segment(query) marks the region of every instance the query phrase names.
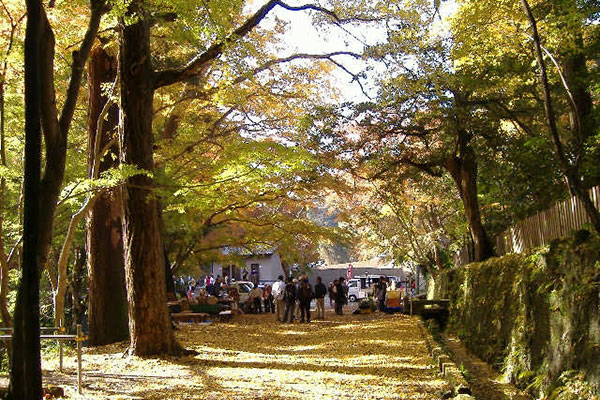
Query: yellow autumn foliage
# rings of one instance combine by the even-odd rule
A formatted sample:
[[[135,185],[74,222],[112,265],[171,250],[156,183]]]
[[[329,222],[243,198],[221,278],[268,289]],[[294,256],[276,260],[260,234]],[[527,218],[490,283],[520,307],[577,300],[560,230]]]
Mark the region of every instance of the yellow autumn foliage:
[[[199,352],[194,356],[146,359],[124,356],[126,343],[88,350],[84,356],[84,395],[79,398],[92,399],[281,399],[317,399],[321,400],[356,399],[436,399],[444,389],[444,381],[439,376],[428,355],[416,319],[402,315],[388,315],[376,313],[365,315],[328,316],[327,321],[314,321],[309,324],[284,324],[277,322],[272,314],[238,316],[232,322],[181,326],[177,333],[179,340],[186,348]],[[59,379],[61,375],[48,370],[56,368],[55,360],[43,361],[44,375],[52,379]],[[67,360],[68,371],[73,377],[74,365],[73,360]],[[73,387],[64,386],[73,398],[78,398]]]

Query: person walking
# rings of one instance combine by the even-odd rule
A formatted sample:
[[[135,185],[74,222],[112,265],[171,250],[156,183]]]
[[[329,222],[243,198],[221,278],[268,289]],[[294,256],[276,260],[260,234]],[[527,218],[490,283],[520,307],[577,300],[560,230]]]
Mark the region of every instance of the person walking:
[[[277,321],[283,321],[285,303],[284,298],[284,294],[285,284],[284,280],[283,275],[280,275],[277,281],[273,284],[272,289],[272,294],[274,298],[275,306]]]
[[[289,277],[287,283],[284,290],[285,311],[282,322],[293,322],[294,316],[294,311],[296,304],[297,295],[296,286],[291,277]]]
[[[274,298],[272,294],[272,286],[268,284],[266,284],[263,291],[263,301],[265,313],[273,313],[275,312],[274,305]]]
[[[237,310],[239,309],[239,305],[240,297],[238,289],[234,286],[232,286],[228,288],[228,295],[232,301],[231,305],[231,310]]]
[[[322,279],[319,275],[317,278],[317,282],[314,288],[314,296],[316,300],[316,318],[324,320],[324,298],[328,291],[326,285],[322,281]]]
[[[308,324],[310,321],[310,305],[314,294],[312,287],[308,281],[309,279],[305,278],[300,281],[298,297],[300,308],[300,322],[302,323],[306,321]]]
[[[386,279],[384,276],[380,276],[378,282],[375,286],[375,288],[374,295],[378,302],[378,308],[380,312],[384,312],[385,310],[385,303],[387,290],[387,286]]]
[[[329,283],[328,289],[328,293],[330,302],[330,307],[333,307],[333,303],[335,299],[336,295],[334,289],[335,286],[337,282],[337,279]]]
[[[340,277],[337,282],[334,286],[335,298],[335,310],[337,315],[343,315],[343,305],[347,303],[346,295],[346,291],[344,287],[344,283],[345,279],[344,277]]]
[[[256,286],[250,291],[249,295],[249,299],[253,302],[253,305],[254,313],[262,313],[262,306],[261,301],[263,293],[263,291],[257,286]]]
[[[295,320],[299,318],[300,312],[300,303],[297,295],[296,300],[294,314],[294,316],[293,320]],[[300,281],[294,277],[293,282],[296,287],[296,293],[298,294],[299,289],[300,285]]]

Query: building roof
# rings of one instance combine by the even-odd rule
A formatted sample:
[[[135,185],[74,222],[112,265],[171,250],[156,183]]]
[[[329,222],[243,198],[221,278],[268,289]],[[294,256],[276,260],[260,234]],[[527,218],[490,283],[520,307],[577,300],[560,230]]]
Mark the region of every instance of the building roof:
[[[256,248],[252,249],[245,248],[241,247],[227,247],[222,249],[222,253],[226,255],[232,254],[246,258],[261,257],[270,256],[274,255],[277,251],[276,247],[258,246]]]
[[[347,269],[350,264],[355,268],[363,268],[384,269],[388,269],[395,268],[394,263],[390,261],[385,261],[377,258],[369,260],[349,262],[349,263],[326,265],[319,266],[315,268],[316,270],[339,269]]]

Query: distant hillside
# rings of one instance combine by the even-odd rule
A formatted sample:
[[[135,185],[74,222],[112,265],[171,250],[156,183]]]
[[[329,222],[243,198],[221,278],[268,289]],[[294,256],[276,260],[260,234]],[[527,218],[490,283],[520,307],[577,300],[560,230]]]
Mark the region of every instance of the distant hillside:
[[[319,245],[319,256],[329,265],[347,263],[350,261],[350,249],[346,246],[340,243],[336,243],[330,244],[324,243]],[[315,207],[308,212],[308,218],[319,225],[329,227],[338,227],[338,212],[324,207]]]

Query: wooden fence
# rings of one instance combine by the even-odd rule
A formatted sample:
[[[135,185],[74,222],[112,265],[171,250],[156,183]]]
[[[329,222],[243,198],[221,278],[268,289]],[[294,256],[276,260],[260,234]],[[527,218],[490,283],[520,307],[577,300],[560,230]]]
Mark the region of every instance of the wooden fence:
[[[575,196],[563,201],[559,202],[553,207],[521,221],[516,225],[497,236],[495,240],[496,254],[500,256],[510,253],[521,253],[533,248],[545,245],[552,240],[565,236],[571,231],[579,229],[585,224],[590,222],[582,203]],[[454,258],[455,265],[464,265],[472,261],[472,249],[466,246],[457,252]],[[596,207],[600,209],[600,185],[589,190],[590,196]]]

